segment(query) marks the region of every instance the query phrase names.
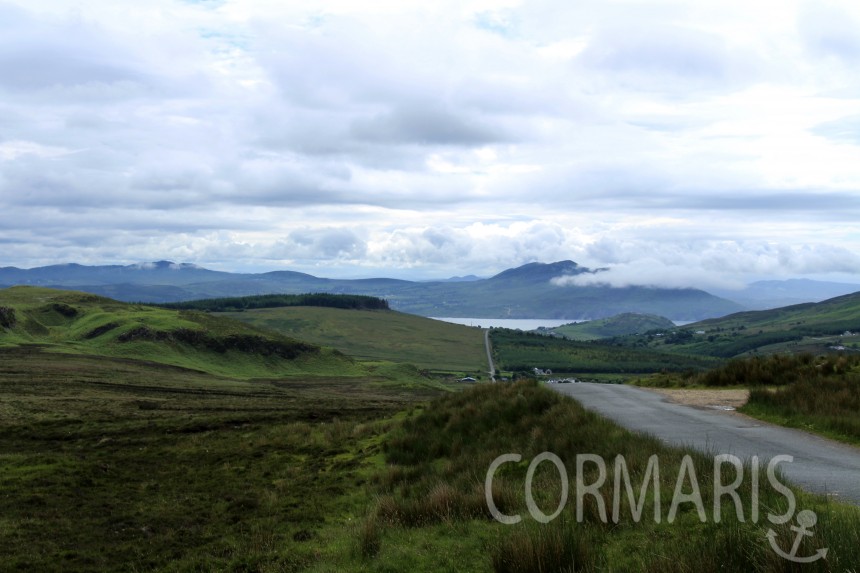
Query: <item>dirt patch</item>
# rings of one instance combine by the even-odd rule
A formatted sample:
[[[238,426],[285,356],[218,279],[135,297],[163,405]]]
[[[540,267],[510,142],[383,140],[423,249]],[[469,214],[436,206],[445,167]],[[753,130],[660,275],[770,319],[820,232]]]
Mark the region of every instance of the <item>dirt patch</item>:
[[[671,389],[649,388],[648,389],[667,397],[670,401],[681,404],[705,408],[725,410],[733,410],[739,408],[747,402],[750,392],[746,389]]]

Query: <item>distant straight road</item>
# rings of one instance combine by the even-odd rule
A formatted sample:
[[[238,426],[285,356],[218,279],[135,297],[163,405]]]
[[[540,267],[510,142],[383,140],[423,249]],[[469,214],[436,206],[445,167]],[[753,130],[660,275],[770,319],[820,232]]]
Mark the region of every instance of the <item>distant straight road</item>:
[[[790,463],[780,463],[778,467],[789,480],[809,491],[830,494],[837,499],[860,505],[860,449],[845,445],[800,431],[776,426],[735,414],[696,408],[669,402],[660,394],[625,385],[578,383],[552,386],[558,391],[577,400],[586,407],[595,411],[631,430],[648,433],[670,444],[685,445],[717,454],[733,454],[742,459],[758,456],[764,469],[768,460],[777,455],[791,455],[795,460]]]
[[[495,382],[495,370],[494,363],[492,358],[491,345],[489,338],[489,329],[484,329],[484,337],[485,347],[487,355],[488,365],[489,370],[488,371],[491,382]]]

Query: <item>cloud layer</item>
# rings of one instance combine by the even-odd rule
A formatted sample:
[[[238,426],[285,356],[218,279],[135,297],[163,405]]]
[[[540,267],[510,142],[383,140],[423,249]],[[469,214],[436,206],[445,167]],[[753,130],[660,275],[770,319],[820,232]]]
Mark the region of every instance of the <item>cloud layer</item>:
[[[166,258],[230,270],[298,269],[325,275],[430,277],[492,273],[524,262],[566,259],[611,270],[585,279],[620,284],[731,286],[752,278],[825,275],[860,281],[860,141],[860,81],[858,77],[860,8],[849,2],[742,2],[619,1],[585,5],[557,0],[436,2],[315,2],[154,0],[148,3],[15,1],[0,2],[0,265],[34,266],[59,262],[125,263]]]

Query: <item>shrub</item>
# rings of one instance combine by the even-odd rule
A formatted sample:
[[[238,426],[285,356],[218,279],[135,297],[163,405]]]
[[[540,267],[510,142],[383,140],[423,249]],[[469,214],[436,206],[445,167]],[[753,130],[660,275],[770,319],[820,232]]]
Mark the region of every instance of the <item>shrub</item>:
[[[16,314],[14,309],[9,307],[0,306],[0,327],[5,328],[12,328],[17,322]]]
[[[84,335],[84,338],[89,340],[90,339],[96,338],[110,331],[115,329],[121,325],[117,322],[111,322],[106,324],[102,325],[91,330]]]
[[[694,382],[708,386],[720,386],[741,385],[762,386],[785,385],[803,381],[818,380],[834,375],[842,375],[860,366],[860,356],[838,356],[834,355],[814,357],[808,353],[798,355],[773,355],[732,360],[723,366],[700,375]]]
[[[52,309],[63,316],[67,318],[72,318],[78,315],[78,311],[76,308],[64,303],[55,303],[51,305]]]

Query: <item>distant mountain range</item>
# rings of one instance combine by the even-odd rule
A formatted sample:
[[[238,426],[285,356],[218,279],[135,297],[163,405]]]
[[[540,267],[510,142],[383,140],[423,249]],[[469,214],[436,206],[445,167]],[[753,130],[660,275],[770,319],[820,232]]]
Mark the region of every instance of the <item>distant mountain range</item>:
[[[322,278],[294,271],[278,271],[256,274],[220,272],[189,264],[159,261],[132,265],[89,266],[68,264],[26,269],[11,267],[0,268],[0,286],[33,285],[85,291],[123,301],[161,303],[206,298],[282,293],[292,294],[318,292],[371,295],[387,299],[393,309],[425,316],[456,317],[590,319],[603,318],[626,312],[659,314],[677,320],[695,320],[726,315],[743,309],[740,305],[697,289],[668,289],[644,287],[613,288],[606,286],[560,286],[551,282],[554,278],[594,272],[571,261],[562,261],[548,264],[532,263],[506,270],[490,278],[460,277],[445,281],[421,282],[384,278],[346,280]]]

